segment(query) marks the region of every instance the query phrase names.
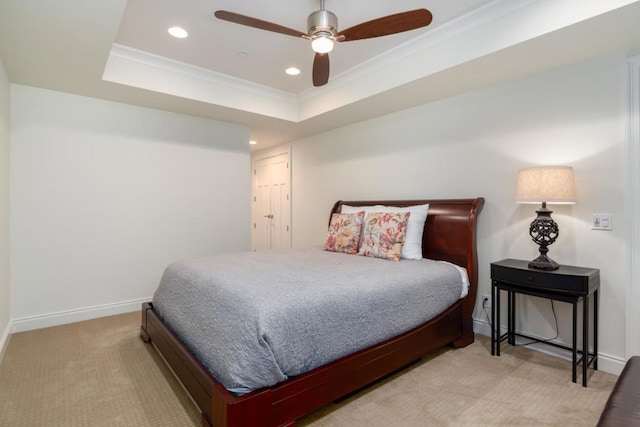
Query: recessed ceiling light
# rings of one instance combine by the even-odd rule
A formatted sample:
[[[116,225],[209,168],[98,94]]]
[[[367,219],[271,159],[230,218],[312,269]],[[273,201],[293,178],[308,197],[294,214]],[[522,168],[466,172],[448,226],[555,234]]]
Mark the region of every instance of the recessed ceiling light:
[[[184,38],[188,37],[188,33],[184,28],[177,26],[175,26],[168,29],[169,34],[176,38]]]
[[[256,145],[257,143],[258,142],[254,140],[250,140],[249,143],[251,145]]]
[[[285,72],[289,75],[299,75],[301,71],[298,68],[294,67],[290,67],[285,70]]]

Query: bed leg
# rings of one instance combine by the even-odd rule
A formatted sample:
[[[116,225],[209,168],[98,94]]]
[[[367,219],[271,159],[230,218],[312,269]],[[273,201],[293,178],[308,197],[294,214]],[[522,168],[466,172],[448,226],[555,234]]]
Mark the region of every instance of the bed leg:
[[[149,343],[151,342],[151,339],[144,328],[141,325],[140,332],[140,336],[144,343]]]
[[[140,335],[144,343],[151,343],[151,338],[146,330],[147,324],[147,311],[151,309],[152,305],[148,302],[142,304],[141,316],[141,320]]]
[[[453,346],[456,348],[462,348],[467,346],[473,343],[474,341],[474,333],[470,332],[453,341]]]

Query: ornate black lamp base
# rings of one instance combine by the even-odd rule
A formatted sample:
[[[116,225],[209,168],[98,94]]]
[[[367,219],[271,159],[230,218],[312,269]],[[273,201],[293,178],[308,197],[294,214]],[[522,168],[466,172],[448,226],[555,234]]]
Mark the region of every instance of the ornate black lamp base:
[[[529,268],[545,270],[550,271],[558,269],[559,264],[547,257],[548,250],[548,246],[555,242],[559,234],[558,224],[551,218],[552,211],[546,208],[546,202],[543,202],[541,208],[536,211],[538,215],[530,225],[530,235],[535,243],[539,245],[540,256],[528,264]]]
[[[546,256],[542,254],[536,258],[528,263],[529,268],[551,271],[559,269],[559,264],[554,261]]]

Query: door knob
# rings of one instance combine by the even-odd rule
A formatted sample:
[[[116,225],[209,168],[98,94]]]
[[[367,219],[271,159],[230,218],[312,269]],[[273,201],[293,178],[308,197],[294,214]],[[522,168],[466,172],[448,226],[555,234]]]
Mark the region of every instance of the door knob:
[[[267,214],[269,215],[264,215],[264,217],[271,219],[275,218],[274,217],[273,214]]]

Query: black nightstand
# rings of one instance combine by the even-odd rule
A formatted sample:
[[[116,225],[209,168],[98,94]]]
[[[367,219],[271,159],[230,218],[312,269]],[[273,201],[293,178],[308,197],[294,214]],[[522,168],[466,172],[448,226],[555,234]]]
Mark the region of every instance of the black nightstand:
[[[572,380],[575,384],[577,377],[577,365],[582,363],[582,386],[587,387],[587,367],[591,365],[597,371],[598,323],[598,295],[600,280],[598,269],[560,265],[559,269],[552,271],[539,270],[528,268],[528,261],[511,259],[491,263],[492,295],[491,324],[492,324],[491,354],[500,356],[500,343],[505,340],[513,346],[517,336],[572,351]],[[573,328],[572,347],[542,340],[516,332],[515,327],[516,310],[515,297],[517,293],[571,303],[573,307]],[[508,309],[507,320],[507,332],[500,336],[500,293],[507,290]],[[577,349],[577,324],[578,310],[577,305],[581,300],[583,304],[582,332],[583,342],[582,349]],[[593,353],[589,352],[589,299],[593,299]]]

